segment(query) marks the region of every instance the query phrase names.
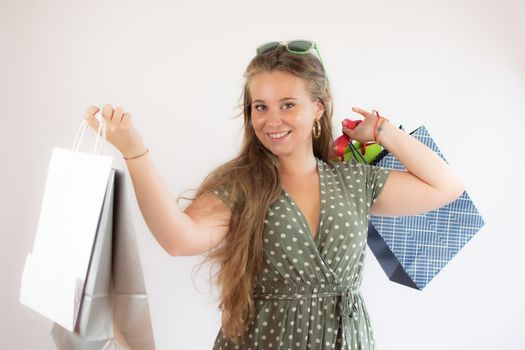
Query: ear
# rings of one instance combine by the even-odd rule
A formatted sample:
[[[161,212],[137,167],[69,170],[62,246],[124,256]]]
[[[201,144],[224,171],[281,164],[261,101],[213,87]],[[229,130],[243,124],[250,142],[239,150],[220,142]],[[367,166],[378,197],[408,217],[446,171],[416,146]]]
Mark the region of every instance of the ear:
[[[324,104],[320,101],[316,101],[316,115],[317,119],[320,119],[322,116],[325,110],[324,108]]]

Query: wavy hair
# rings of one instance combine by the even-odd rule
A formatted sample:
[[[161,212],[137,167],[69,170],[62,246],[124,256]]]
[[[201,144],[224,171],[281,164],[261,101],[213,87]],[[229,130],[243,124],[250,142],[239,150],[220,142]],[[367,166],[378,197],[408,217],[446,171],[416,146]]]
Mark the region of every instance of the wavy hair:
[[[312,54],[295,54],[287,51],[283,45],[272,51],[256,55],[249,63],[244,73],[245,83],[241,96],[242,104],[238,105],[243,111],[233,117],[244,116],[242,145],[237,156],[212,170],[201,183],[193,200],[205,192],[220,191],[226,190],[227,196],[226,200],[232,210],[232,214],[228,231],[223,242],[205,254],[205,258],[199,266],[207,262],[216,262],[219,270],[212,276],[220,289],[221,330],[234,344],[238,344],[243,335],[255,317],[255,303],[253,297],[253,291],[258,279],[262,258],[264,223],[267,210],[270,206],[281,194],[281,183],[279,173],[280,165],[277,157],[261,143],[255,133],[251,120],[252,103],[249,88],[251,80],[259,73],[277,71],[288,72],[304,80],[306,91],[313,102],[320,101],[324,104],[324,113],[320,119],[321,131],[319,138],[312,138],[313,154],[328,163],[329,146],[333,143],[332,126],[333,103],[329,84],[325,89],[325,72],[318,58]]]

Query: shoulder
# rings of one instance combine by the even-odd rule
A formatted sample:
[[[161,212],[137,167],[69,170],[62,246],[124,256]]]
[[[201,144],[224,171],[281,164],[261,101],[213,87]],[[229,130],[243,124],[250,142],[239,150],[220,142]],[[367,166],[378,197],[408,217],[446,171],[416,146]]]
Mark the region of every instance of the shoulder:
[[[365,176],[367,171],[367,166],[371,166],[363,163],[356,162],[354,158],[346,161],[333,161],[323,162],[327,171],[331,173],[342,177],[347,178],[351,176],[355,177],[358,176]]]

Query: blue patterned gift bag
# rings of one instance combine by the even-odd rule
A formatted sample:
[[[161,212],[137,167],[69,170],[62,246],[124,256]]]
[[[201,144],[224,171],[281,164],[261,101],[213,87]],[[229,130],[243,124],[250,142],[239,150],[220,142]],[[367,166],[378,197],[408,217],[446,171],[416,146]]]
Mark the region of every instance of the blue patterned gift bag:
[[[462,195],[454,201],[443,207],[419,215],[391,217],[370,215],[367,243],[390,280],[419,290],[423,289],[435,276],[485,224],[483,219],[468,194],[465,190]],[[374,159],[372,164],[391,169],[406,170],[396,157],[386,149]],[[436,152],[446,163],[446,160],[424,126],[420,126],[409,134]]]

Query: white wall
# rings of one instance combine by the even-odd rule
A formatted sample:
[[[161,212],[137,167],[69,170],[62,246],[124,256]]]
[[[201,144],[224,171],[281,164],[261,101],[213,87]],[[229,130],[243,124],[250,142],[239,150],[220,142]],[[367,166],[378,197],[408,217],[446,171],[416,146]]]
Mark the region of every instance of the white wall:
[[[525,6],[522,0],[442,1],[293,1],[237,2],[79,1],[18,2],[0,1],[0,114],[1,204],[0,283],[0,347],[6,349],[52,349],[51,322],[18,302],[21,275],[26,254],[32,250],[51,147],[70,147],[85,110],[90,104],[121,106],[130,113],[149,148],[155,164],[174,196],[197,186],[211,168],[235,155],[240,143],[242,119],[231,119],[241,91],[243,72],[257,45],[270,40],[311,39],[318,42],[335,94],[334,125],[339,129],[341,119],[358,117],[350,107],[373,108],[410,131],[422,124],[428,127],[450,164],[461,176],[487,224],[422,292],[390,282],[368,248],[362,291],[372,320],[377,343],[383,349],[519,349],[525,341],[525,276],[520,255],[525,244],[525,232],[521,225],[523,186],[522,144],[525,122]],[[207,285],[205,268],[197,277],[200,293],[193,288],[191,269],[202,257],[169,257],[156,243],[135,206],[138,236],[158,349],[210,349],[219,328],[220,315],[214,302],[218,290]],[[126,166],[114,150],[117,167]],[[82,146],[87,150],[93,139]]]

